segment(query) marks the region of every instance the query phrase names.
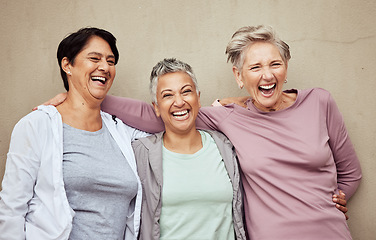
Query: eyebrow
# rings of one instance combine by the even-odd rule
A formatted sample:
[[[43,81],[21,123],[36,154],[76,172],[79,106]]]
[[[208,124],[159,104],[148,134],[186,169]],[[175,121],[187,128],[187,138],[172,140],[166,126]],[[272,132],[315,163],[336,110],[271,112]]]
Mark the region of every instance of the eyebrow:
[[[102,57],[104,55],[102,53],[96,52],[89,52],[88,55],[97,55]],[[115,56],[111,54],[106,57],[108,58],[115,58]]]

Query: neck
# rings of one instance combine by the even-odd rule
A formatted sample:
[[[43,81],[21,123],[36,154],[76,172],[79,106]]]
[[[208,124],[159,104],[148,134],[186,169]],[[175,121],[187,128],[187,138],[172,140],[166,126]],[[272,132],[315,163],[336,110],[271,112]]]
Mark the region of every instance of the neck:
[[[102,127],[102,120],[100,114],[100,105],[101,101],[98,101],[98,103],[90,103],[82,98],[78,98],[70,95],[68,91],[67,99],[60,105],[57,108],[62,117],[63,122],[75,128],[84,130],[89,131],[99,131]]]
[[[252,99],[252,103],[256,106],[255,107],[262,111],[266,112],[270,112],[282,110],[287,108],[293,104],[295,102],[296,98],[296,94],[290,94],[283,92],[282,93],[280,97],[274,106],[270,107],[258,106],[257,102],[254,102],[256,101]]]
[[[172,132],[172,131],[167,130],[164,134],[163,139],[164,147],[169,150],[173,152],[184,154],[193,154],[201,149],[203,146],[201,138],[201,134],[199,132],[195,127],[193,130],[188,133],[181,134]]]

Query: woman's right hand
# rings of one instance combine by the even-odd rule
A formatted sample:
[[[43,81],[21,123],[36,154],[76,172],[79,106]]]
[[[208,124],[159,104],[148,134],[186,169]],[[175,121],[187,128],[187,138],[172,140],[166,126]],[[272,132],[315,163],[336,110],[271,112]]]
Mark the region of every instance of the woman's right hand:
[[[56,95],[56,96],[51,99],[50,99],[42,104],[43,105],[51,105],[55,106],[55,107],[59,105],[65,101],[67,97],[67,92],[62,93]],[[37,106],[32,109],[33,111],[36,110],[37,110]]]

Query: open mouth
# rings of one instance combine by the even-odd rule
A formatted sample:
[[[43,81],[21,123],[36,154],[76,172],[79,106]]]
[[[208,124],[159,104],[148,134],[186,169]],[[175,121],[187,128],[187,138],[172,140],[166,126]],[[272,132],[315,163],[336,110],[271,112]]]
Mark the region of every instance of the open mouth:
[[[106,78],[104,77],[95,76],[91,78],[93,82],[94,81],[98,81],[102,83],[103,84],[105,84],[106,80]]]
[[[172,115],[173,117],[179,120],[183,119],[187,117],[189,112],[188,110],[181,110],[183,111],[173,112]]]
[[[272,84],[260,86],[258,88],[262,94],[263,96],[267,97],[272,95],[273,94],[276,87],[276,84],[274,83]]]

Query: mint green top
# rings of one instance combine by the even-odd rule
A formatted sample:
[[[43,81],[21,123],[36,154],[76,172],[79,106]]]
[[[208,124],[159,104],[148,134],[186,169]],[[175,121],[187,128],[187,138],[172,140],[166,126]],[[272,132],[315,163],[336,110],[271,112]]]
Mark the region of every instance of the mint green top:
[[[203,148],[193,154],[181,154],[172,152],[163,147],[163,176],[162,207],[160,221],[161,240],[181,239],[220,240],[230,240],[235,239],[232,216],[232,205],[233,193],[232,186],[223,161],[215,142],[209,134],[201,130],[200,133],[202,138]]]

